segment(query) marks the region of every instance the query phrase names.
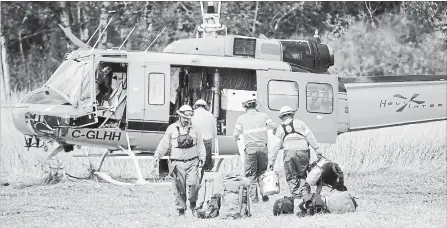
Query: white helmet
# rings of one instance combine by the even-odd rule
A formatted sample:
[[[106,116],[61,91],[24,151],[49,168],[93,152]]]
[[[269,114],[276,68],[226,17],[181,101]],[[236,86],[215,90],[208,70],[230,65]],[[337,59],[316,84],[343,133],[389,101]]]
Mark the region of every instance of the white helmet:
[[[250,98],[246,100],[247,101],[242,102],[242,106],[245,108],[251,104],[257,104],[257,102],[256,98]]]
[[[196,101],[194,105],[194,108],[197,108],[199,106],[204,106],[206,110],[207,108],[208,110],[208,106],[205,100],[201,99],[200,99]]]
[[[192,109],[190,105],[183,105],[183,107],[182,105],[178,111],[177,109],[177,114],[185,118],[192,118],[193,114],[194,116],[194,111]]]
[[[288,106],[284,106],[280,109],[279,114],[279,116],[280,120],[283,116],[290,114],[295,114],[295,112]]]

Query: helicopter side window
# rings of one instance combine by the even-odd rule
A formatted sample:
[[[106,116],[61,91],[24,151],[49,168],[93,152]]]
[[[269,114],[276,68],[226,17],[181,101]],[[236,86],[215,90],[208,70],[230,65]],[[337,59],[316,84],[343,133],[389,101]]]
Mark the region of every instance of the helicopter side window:
[[[330,84],[322,83],[308,83],[306,86],[306,95],[307,111],[311,113],[331,114],[333,110],[333,89]]]
[[[149,87],[148,96],[148,103],[151,105],[164,105],[165,103],[165,74],[161,73],[151,73],[147,76],[149,77],[148,83],[149,83],[148,89]]]
[[[279,111],[282,106],[288,106],[295,111],[299,108],[299,94],[298,85],[295,81],[277,80],[270,80],[268,83],[268,105],[271,110]]]

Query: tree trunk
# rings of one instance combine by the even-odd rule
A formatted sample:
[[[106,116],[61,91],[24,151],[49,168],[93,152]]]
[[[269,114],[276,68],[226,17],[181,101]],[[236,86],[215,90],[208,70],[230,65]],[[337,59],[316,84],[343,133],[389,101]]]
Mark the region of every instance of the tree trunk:
[[[8,57],[7,50],[5,45],[6,41],[4,36],[1,34],[0,40],[1,42],[1,57],[2,73],[4,85],[4,91],[7,97],[8,96],[9,96],[11,91],[10,90],[10,78],[9,65],[7,61]]]
[[[101,34],[104,30],[107,24],[108,20],[108,9],[107,9],[110,4],[109,2],[103,2],[101,9],[100,20],[100,29],[98,33],[99,34]],[[102,36],[98,46],[98,48],[107,48],[107,31],[105,31]]]
[[[259,1],[256,1],[256,5],[254,18],[253,22],[252,31],[252,35],[254,38],[255,34],[255,30],[257,17],[259,4]]]
[[[72,32],[71,26],[70,13],[70,3],[68,2],[63,2],[63,1],[58,4],[60,4],[61,12],[60,18],[63,26],[71,32]],[[66,38],[67,42],[67,48],[70,49],[74,49],[75,47],[75,45],[71,42],[70,42],[68,38]]]
[[[87,3],[89,2],[85,3],[84,4],[82,9],[81,7],[81,21],[82,25],[80,26],[81,28],[81,40],[85,42],[87,42],[90,37],[89,30],[90,20],[90,16],[88,15],[88,11],[85,9],[89,7],[93,8],[95,8]],[[95,25],[95,29],[96,31],[96,27]],[[92,42],[91,40],[90,42]]]
[[[80,8],[81,2],[78,2],[77,5],[77,24],[79,28],[79,36],[82,41],[85,41],[81,38],[83,38],[82,35],[83,33],[81,23],[81,6]]]

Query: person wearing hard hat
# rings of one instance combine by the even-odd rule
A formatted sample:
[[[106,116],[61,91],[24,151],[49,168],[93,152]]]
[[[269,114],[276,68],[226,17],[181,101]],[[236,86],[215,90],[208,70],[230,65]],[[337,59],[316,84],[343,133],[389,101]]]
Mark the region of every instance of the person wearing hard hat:
[[[259,183],[259,177],[266,172],[268,165],[268,150],[267,146],[268,136],[267,131],[276,129],[277,125],[266,113],[260,112],[256,109],[257,105],[256,99],[250,99],[242,103],[247,112],[240,116],[239,116],[236,122],[233,135],[237,141],[242,134],[244,138],[245,156],[244,167],[245,171],[245,175],[251,182],[250,197],[254,203],[259,202],[257,191],[257,182]],[[269,200],[269,197],[265,195],[261,197],[264,202]],[[259,186],[263,186],[260,183]]]
[[[279,116],[282,122],[281,125],[276,131],[276,135],[281,141],[284,151],[284,166],[286,179],[292,196],[296,198],[300,198],[310,193],[310,185],[304,181],[307,175],[306,170],[308,169],[310,157],[309,145],[314,149],[319,160],[322,156],[317,141],[312,132],[304,122],[293,117],[295,113],[289,106],[284,106],[280,109]],[[274,151],[269,162],[269,168],[273,170],[278,151]]]
[[[179,120],[168,127],[154,154],[153,167],[157,168],[159,163],[159,159],[164,156],[170,148],[169,169],[169,175],[174,178],[173,184],[175,189],[176,205],[179,215],[184,215],[187,208],[186,199],[187,189],[188,192],[190,207],[194,215],[194,210],[196,206],[198,191],[200,187],[199,178],[199,171],[203,166],[206,157],[204,144],[201,133],[193,126],[191,124],[191,119],[195,113],[189,105],[184,105],[176,112],[179,116]]]
[[[192,118],[192,124],[202,135],[205,147],[206,153],[206,158],[205,163],[201,171],[201,176],[200,180],[202,179],[205,171],[210,171],[213,167],[213,161],[211,156],[212,142],[217,136],[217,128],[215,119],[212,113],[208,111],[209,109],[207,103],[202,99],[200,99],[195,102],[194,107],[194,115]]]
[[[99,67],[98,68],[97,76],[95,80],[96,94],[96,101],[97,99],[99,105],[103,105],[104,100],[108,100],[113,90],[112,87],[112,78],[113,74],[112,69],[111,67],[104,63],[101,63]]]

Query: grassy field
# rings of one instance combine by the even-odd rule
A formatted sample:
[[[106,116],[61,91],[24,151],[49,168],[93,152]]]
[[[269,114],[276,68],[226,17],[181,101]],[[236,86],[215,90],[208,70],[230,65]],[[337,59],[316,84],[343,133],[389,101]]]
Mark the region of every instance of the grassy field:
[[[174,209],[172,189],[170,185],[157,185],[122,187],[92,180],[82,181],[64,178],[59,184],[43,185],[44,181],[56,169],[36,166],[48,154],[40,150],[24,148],[23,136],[12,125],[11,109],[2,108],[1,113],[0,190],[0,227],[424,227],[445,227],[447,215],[446,138],[447,130],[446,121],[344,134],[339,137],[336,145],[323,145],[325,157],[340,163],[346,174],[346,186],[358,198],[359,208],[355,213],[340,215],[330,214],[304,218],[289,216],[273,217],[272,212],[272,205],[277,198],[287,194],[287,187],[282,173],[281,158],[274,167],[281,173],[282,192],[274,197],[267,203],[253,205],[253,217],[249,219],[235,220],[214,219],[210,220],[197,220],[188,213],[185,220],[178,219]],[[90,165],[96,166],[100,159],[88,159],[72,158],[70,153],[61,153],[49,163],[52,168],[63,167],[62,171],[73,175],[87,177]],[[135,177],[132,161],[107,159],[102,169],[117,178],[127,179]],[[222,167],[223,173],[242,169],[237,159],[225,161]],[[148,179],[154,173],[150,166],[150,160],[140,160],[144,176]],[[2,101],[2,106],[15,102],[22,94],[17,94],[11,101]],[[91,149],[91,152],[99,152],[101,149]]]

